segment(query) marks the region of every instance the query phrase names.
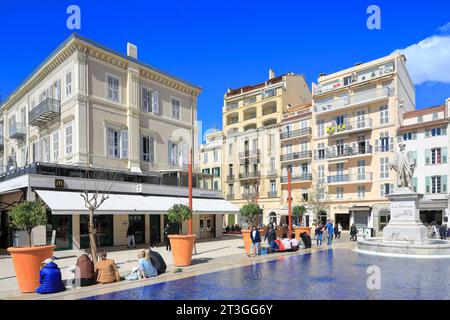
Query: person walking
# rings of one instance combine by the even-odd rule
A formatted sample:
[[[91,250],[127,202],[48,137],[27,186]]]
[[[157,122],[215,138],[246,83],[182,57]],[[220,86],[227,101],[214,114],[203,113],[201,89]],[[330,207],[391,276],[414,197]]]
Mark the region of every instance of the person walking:
[[[130,248],[131,246],[131,244],[133,244],[133,248],[136,248],[135,241],[135,228],[133,222],[130,222],[127,230],[127,234],[126,236],[128,240],[128,244],[127,248]]]
[[[250,234],[251,242],[250,252],[248,256],[250,257],[253,253],[256,248],[256,254],[254,255],[259,255],[259,244],[261,241],[261,237],[258,229],[254,226],[253,226]]]
[[[166,224],[166,226],[164,230],[164,240],[166,247],[166,251],[171,251],[171,246],[170,241],[168,236],[171,234],[171,228],[169,224]]]
[[[338,223],[338,236],[339,240],[341,237],[341,233],[342,235],[343,228],[341,224],[342,223]]]
[[[333,224],[331,220],[327,220],[327,224],[326,224],[325,228],[327,232],[328,239],[326,244],[330,246],[332,244],[333,236],[334,229]]]
[[[357,239],[357,229],[355,224],[354,223],[351,225],[350,232],[350,241],[356,241]]]
[[[323,233],[324,227],[322,223],[320,221],[319,224],[317,228],[315,229],[316,243],[317,246],[322,245]]]
[[[447,226],[444,224],[443,223],[439,229],[440,237],[441,240],[446,240],[447,236]]]

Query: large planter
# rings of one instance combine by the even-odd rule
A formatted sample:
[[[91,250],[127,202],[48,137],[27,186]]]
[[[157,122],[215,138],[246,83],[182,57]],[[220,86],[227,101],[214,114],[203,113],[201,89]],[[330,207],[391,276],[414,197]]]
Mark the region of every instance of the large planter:
[[[174,263],[175,266],[182,267],[191,265],[192,259],[192,254],[196,236],[194,235],[169,235],[168,237],[170,242]]]
[[[241,233],[243,238],[245,249],[245,251],[247,255],[250,254],[251,241],[250,234],[251,230],[242,230]]]
[[[304,232],[305,232],[309,235],[311,235],[311,227],[298,227],[296,226],[295,225],[294,230],[296,237],[297,240],[300,241],[300,234]]]
[[[45,259],[53,257],[53,253],[56,246],[54,245],[44,245],[46,246],[22,247],[11,247],[7,249],[11,255],[19,287],[22,293],[29,293],[34,292],[40,284],[39,279],[40,266]]]

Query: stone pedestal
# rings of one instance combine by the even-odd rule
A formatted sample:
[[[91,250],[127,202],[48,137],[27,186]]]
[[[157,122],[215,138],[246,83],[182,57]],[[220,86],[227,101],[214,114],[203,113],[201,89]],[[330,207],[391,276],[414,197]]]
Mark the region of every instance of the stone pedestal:
[[[415,193],[407,188],[400,188],[393,193],[387,196],[390,201],[390,221],[387,226],[383,229],[383,241],[402,241],[418,243],[425,242],[427,239],[427,229],[420,220],[419,202],[423,195],[424,194]]]

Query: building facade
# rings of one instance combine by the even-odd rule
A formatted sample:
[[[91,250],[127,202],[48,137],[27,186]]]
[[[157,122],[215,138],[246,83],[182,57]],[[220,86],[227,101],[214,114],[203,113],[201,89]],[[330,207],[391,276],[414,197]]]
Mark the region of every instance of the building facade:
[[[448,178],[450,174],[450,167],[448,163],[449,131],[449,100],[447,100],[446,105],[422,109],[403,114],[403,120],[401,125],[398,129],[398,140],[406,145],[406,149],[416,164],[413,180],[413,186],[415,191],[425,195],[420,202],[420,217],[422,222],[426,224],[434,222],[439,224],[448,223],[449,211],[449,199]]]
[[[186,184],[189,149],[197,144],[197,98],[201,88],[139,61],[136,46],[128,43],[126,56],[74,33],[52,53],[3,103],[0,110],[3,153],[0,157],[4,172],[0,183],[2,211],[1,225],[3,233],[9,235],[7,213],[10,207],[25,199],[43,199],[36,193],[41,188],[56,188],[53,177],[35,185],[22,182],[25,176],[47,174],[41,168],[46,168],[50,175],[65,181],[66,189],[57,191],[79,191],[80,184],[71,180],[84,178],[73,172],[72,168],[85,168],[118,172],[118,180],[113,184],[122,186],[114,191],[126,190],[134,194],[161,192],[163,196],[187,194]],[[98,241],[103,245],[125,244],[125,235],[123,229],[133,221],[142,235],[138,240],[148,242],[153,235],[159,241],[162,236],[162,227],[167,220],[161,212],[140,212],[138,216],[130,211],[112,212],[96,217],[96,227],[103,230],[105,237]],[[86,215],[82,212],[53,216],[47,203],[49,211],[48,231],[57,230],[57,239],[66,247],[84,246],[82,238],[86,236]],[[194,216],[194,230],[198,237],[216,236],[221,234],[221,214],[211,214],[203,210],[209,225],[207,234],[200,232],[201,215]],[[195,191],[196,196],[217,199],[221,198],[220,192],[206,192]],[[208,186],[202,179],[212,180],[212,176],[197,174],[195,187]],[[2,239],[3,246],[12,245],[12,239]],[[159,187],[155,189],[155,185],[171,185],[169,189]]]
[[[381,231],[389,214],[389,203],[385,196],[393,190],[395,181],[395,173],[388,168],[397,148],[396,137],[403,113],[415,110],[415,88],[407,71],[405,57],[399,53],[392,55],[363,64],[358,64],[351,68],[328,75],[320,75],[317,84],[313,84],[313,117],[315,125],[313,132],[313,170],[318,179],[322,179],[328,187],[329,212],[324,212],[319,219],[325,220],[329,218],[341,223],[345,230],[354,222],[359,228],[372,228],[376,232]]]
[[[223,126],[224,140],[222,157],[223,161],[223,184],[222,189],[226,198],[238,207],[250,202],[256,202],[262,208],[261,222],[267,223],[270,217],[279,216],[282,209],[281,178],[279,126],[289,105],[296,105],[310,102],[311,94],[303,76],[290,73],[275,77],[274,71],[270,70],[268,80],[257,85],[247,86],[228,91],[224,96],[223,117]]]

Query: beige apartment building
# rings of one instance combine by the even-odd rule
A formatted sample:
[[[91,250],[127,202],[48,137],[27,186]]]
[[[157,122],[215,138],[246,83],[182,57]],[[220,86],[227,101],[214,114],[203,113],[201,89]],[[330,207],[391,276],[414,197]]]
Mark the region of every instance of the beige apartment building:
[[[56,241],[59,248],[85,247],[87,242],[87,211],[80,206],[79,190],[87,180],[89,189],[94,185],[95,179],[85,179],[84,174],[90,170],[115,172],[112,191],[120,198],[121,193],[147,198],[135,198],[128,208],[110,208],[96,217],[99,244],[103,246],[124,244],[127,225],[133,222],[138,230],[138,241],[162,240],[162,228],[167,221],[164,215],[167,209],[164,205],[171,203],[185,202],[187,195],[187,166],[190,146],[197,146],[197,97],[201,91],[199,87],[153,67],[138,60],[138,51],[136,45],[128,44],[126,55],[110,49],[74,33],[56,49],[3,103],[0,110],[0,126],[2,134],[2,152],[0,156],[3,172],[0,178],[0,199],[2,206],[1,225],[3,246],[12,245],[13,236],[8,228],[7,211],[15,204],[25,199],[40,199],[46,204],[49,211],[47,235],[56,229]],[[211,212],[208,208],[220,208],[220,203],[227,205],[219,191],[200,189],[209,185],[202,180],[213,180],[211,175],[196,174],[194,196],[200,200],[194,202],[194,232],[200,237],[221,236],[222,212]],[[73,190],[73,204],[68,199],[67,208],[51,208],[49,203],[61,193]],[[167,197],[165,201],[152,200],[162,206],[137,209],[133,206],[142,201],[151,200],[152,196]],[[199,232],[203,213],[208,221],[208,234]],[[43,189],[51,189],[53,193],[42,192]],[[207,206],[205,201],[213,201]]]
[[[291,188],[292,206],[299,205],[307,206],[308,196],[310,191],[312,180],[312,132],[313,122],[312,107],[311,103],[300,105],[290,106],[286,109],[280,124],[280,147],[281,153],[280,158],[281,170],[282,210],[279,211],[279,217],[271,216],[271,220],[277,222],[287,222],[286,217],[288,214],[288,171],[291,170]],[[312,220],[309,210],[301,223],[309,227]]]
[[[389,213],[389,204],[385,195],[393,191],[395,180],[395,172],[389,170],[389,165],[397,148],[397,129],[401,123],[402,115],[415,109],[415,89],[405,65],[406,59],[403,55],[396,53],[385,57],[328,75],[320,75],[317,84],[313,84],[313,119],[315,125],[312,132],[313,158],[313,172],[328,185],[330,203],[329,212],[323,212],[322,219],[330,218],[348,228],[353,222],[360,228],[372,228],[376,231],[380,230],[380,217]]]
[[[277,216],[282,208],[280,150],[280,142],[279,125],[283,118],[283,114],[289,106],[307,103],[311,101],[311,94],[303,75],[289,73],[276,77],[272,69],[270,70],[268,80],[255,85],[248,85],[234,90],[230,89],[224,94],[223,119],[223,128],[224,138],[222,158],[223,162],[222,172],[223,184],[222,189],[227,200],[239,207],[251,201],[257,202],[262,210],[261,222],[268,223],[270,217]]]

